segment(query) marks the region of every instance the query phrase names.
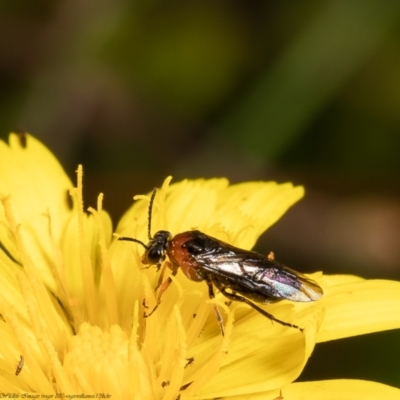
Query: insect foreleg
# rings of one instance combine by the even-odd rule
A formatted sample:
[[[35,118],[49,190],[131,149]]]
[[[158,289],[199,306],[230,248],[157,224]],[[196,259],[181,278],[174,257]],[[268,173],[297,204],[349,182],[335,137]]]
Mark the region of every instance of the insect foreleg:
[[[164,275],[166,270],[169,265],[168,266],[169,261],[165,262],[163,266],[160,265],[162,265],[161,263],[157,264],[157,271],[161,270],[159,274],[159,276],[157,284],[154,290],[157,291],[160,287],[164,279]],[[173,271],[173,267],[171,266],[170,267]],[[174,276],[176,273],[175,271],[175,273]],[[164,291],[165,292],[166,288]]]
[[[286,326],[298,329],[302,332],[304,330],[296,325],[288,323],[279,319],[278,319],[271,314],[267,312],[246,298],[235,293],[231,293],[227,291],[225,287],[219,285],[219,289],[223,295],[232,300],[243,302],[247,304],[260,313],[271,320],[276,322],[284,326]]]
[[[223,319],[216,304],[214,302],[213,306],[216,317],[221,331],[222,336],[224,336],[224,330]],[[214,300],[215,296],[212,281],[207,279],[206,282],[208,286],[209,298]]]
[[[175,276],[176,275],[178,271],[178,267],[168,262],[166,262],[163,266],[160,273],[157,285],[155,290],[157,291],[158,290],[157,294],[156,303],[155,307],[152,309],[150,313],[144,315],[145,318],[150,317],[158,307],[161,302],[162,297],[165,292],[171,284],[172,280],[170,276]],[[168,267],[172,270],[171,275],[163,282],[162,283],[163,279],[167,266]]]

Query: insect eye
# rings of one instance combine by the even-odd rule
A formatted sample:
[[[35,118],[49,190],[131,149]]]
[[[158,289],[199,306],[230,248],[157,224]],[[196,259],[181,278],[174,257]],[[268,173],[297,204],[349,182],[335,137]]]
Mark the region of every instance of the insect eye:
[[[201,237],[197,237],[184,243],[182,246],[183,247],[187,249],[189,253],[195,255],[204,252],[205,248],[205,240]]]
[[[155,264],[161,261],[165,258],[164,249],[159,247],[154,247],[152,248],[150,247],[146,254],[146,257],[149,263],[151,264]]]

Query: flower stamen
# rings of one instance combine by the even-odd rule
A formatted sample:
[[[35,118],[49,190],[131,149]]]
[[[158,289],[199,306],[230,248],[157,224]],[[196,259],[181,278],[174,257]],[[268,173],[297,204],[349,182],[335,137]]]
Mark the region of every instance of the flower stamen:
[[[77,206],[75,210],[77,214],[78,228],[80,263],[83,286],[85,294],[87,312],[88,314],[88,318],[91,323],[95,323],[98,312],[96,299],[97,299],[94,281],[93,271],[90,258],[88,252],[86,242],[84,218],[85,216],[83,208],[82,184],[83,176],[83,170],[80,164],[77,171],[77,187],[70,191],[71,195],[75,198]]]
[[[96,220],[99,234],[99,242],[101,258],[101,282],[103,286],[103,292],[106,294],[103,299],[104,300],[107,314],[107,321],[109,325],[118,324],[118,318],[117,295],[115,285],[114,277],[112,272],[111,265],[106,243],[103,224],[101,218],[103,194],[98,195],[97,211],[90,207],[88,209],[94,216]]]

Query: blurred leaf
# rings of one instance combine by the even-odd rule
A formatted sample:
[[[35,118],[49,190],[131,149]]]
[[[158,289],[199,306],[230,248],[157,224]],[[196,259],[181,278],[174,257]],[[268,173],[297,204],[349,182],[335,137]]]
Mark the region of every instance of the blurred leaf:
[[[171,111],[183,117],[196,117],[210,111],[233,87],[242,68],[242,64],[249,59],[245,56],[249,51],[245,43],[245,32],[241,27],[240,21],[234,13],[230,11],[228,5],[223,8],[211,3],[203,3],[199,6],[196,2],[160,10],[148,16],[136,16],[136,25],[132,27],[132,19],[129,15],[108,44],[109,59],[123,75],[129,85],[162,103]]]
[[[331,0],[316,16],[315,20],[305,24],[305,28],[281,56],[272,68],[265,73],[239,105],[236,111],[230,114],[222,124],[225,134],[236,141],[237,145],[267,159],[273,159],[277,157],[326,105],[334,94],[341,88],[345,81],[357,68],[360,64],[382,41],[399,20],[400,10],[400,2],[389,0],[362,0],[344,1]]]

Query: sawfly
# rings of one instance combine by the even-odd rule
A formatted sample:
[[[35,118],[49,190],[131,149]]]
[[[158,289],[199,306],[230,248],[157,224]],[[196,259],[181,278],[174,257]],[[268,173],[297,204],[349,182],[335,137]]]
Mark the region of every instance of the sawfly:
[[[142,257],[142,263],[146,265],[156,265],[159,271],[167,256],[170,262],[166,262],[161,270],[157,287],[158,291],[156,306],[144,317],[149,317],[159,305],[162,297],[172,281],[169,276],[163,283],[163,277],[167,266],[172,270],[171,275],[175,276],[180,268],[186,277],[195,282],[206,281],[210,300],[215,297],[214,286],[230,300],[246,303],[262,315],[282,325],[302,330],[296,325],[278,319],[253,302],[264,304],[285,300],[297,302],[309,302],[318,300],[323,294],[321,287],[314,281],[276,261],[272,252],[267,256],[231,245],[197,230],[187,231],[173,236],[169,231],[161,230],[151,235],[152,210],[157,188],[151,194],[148,212],[148,245],[132,237],[119,237],[118,240],[133,241],[144,247],[145,251]],[[213,305],[222,335],[224,333],[223,319],[216,304]]]

